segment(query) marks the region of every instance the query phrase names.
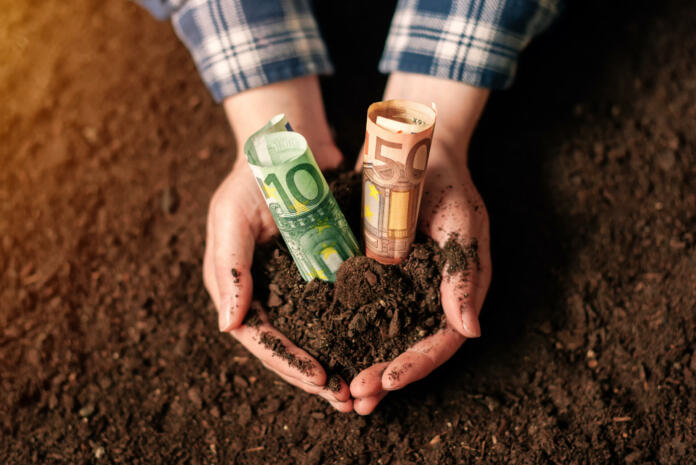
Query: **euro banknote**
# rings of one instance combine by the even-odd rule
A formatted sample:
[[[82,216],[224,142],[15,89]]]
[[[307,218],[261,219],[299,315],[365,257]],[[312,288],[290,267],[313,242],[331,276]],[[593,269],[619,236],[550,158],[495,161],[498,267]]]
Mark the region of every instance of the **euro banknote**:
[[[244,147],[245,155],[271,213],[302,277],[306,282],[316,278],[326,281],[335,282],[337,268],[347,259],[360,253],[358,244],[326,181],[319,168],[305,138],[293,130],[283,114],[274,117],[263,127],[248,139]]]
[[[415,236],[429,152],[437,114],[434,104],[430,107],[420,103],[404,100],[391,100],[372,104],[368,109],[363,159],[363,202],[362,221],[366,255],[384,264],[397,264],[408,256]]]

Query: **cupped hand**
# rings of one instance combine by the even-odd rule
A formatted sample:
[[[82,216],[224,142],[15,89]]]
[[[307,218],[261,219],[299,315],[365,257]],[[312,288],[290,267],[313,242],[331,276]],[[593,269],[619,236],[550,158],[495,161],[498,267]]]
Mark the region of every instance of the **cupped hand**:
[[[474,185],[465,162],[467,154],[458,154],[456,150],[433,140],[421,207],[419,222],[421,231],[436,240],[441,247],[451,238],[455,238],[462,246],[469,246],[475,242],[478,248],[478,263],[471,263],[468,270],[450,273],[449,264],[445,266],[440,286],[441,302],[447,321],[446,327],[429,337],[417,343],[392,361],[377,364],[364,370],[353,379],[350,386],[354,410],[362,415],[371,413],[389,391],[400,389],[413,382],[422,379],[452,356],[467,338],[480,337],[479,314],[491,280],[491,268],[488,213],[480,195]]]
[[[345,412],[352,411],[352,402],[347,384],[341,379],[341,388],[335,392],[326,388],[327,376],[319,362],[297,347],[269,323],[267,315],[259,310],[260,324],[252,326],[245,324],[244,320],[252,301],[253,286],[251,272],[251,267],[255,245],[270,239],[278,230],[247,163],[239,159],[233,170],[217,189],[211,201],[208,214],[206,246],[203,268],[204,283],[217,309],[220,332],[228,332],[267,367],[289,383],[313,394],[317,394],[329,401],[337,410]],[[289,363],[287,357],[280,357],[272,349],[262,342],[262,337],[271,338],[283,344],[290,357],[302,363]],[[335,159],[341,155],[335,147],[328,147],[321,150],[336,151],[331,156]]]

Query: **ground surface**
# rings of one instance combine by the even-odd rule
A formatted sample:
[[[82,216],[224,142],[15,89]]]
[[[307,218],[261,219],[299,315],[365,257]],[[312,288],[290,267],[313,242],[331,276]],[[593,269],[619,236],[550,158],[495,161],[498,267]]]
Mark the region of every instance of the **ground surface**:
[[[564,463],[693,464],[696,439],[696,36],[696,4],[686,1],[638,2],[612,7],[598,0],[569,6],[565,20],[533,46],[522,62],[516,87],[491,101],[472,149],[472,170],[492,215],[494,280],[483,318],[483,339],[465,344],[460,353],[425,381],[388,397],[374,415],[363,417],[333,413],[322,400],[301,393],[270,374],[229,337],[218,333],[212,308],[201,281],[206,203],[231,164],[235,150],[221,109],[210,100],[187,55],[166,23],[157,23],[132,4],[115,0],[29,3],[0,0],[0,455],[3,464],[104,463],[155,464],[194,463],[382,463]],[[354,153],[361,141],[366,105],[379,97],[381,79],[370,73],[377,55],[359,41],[384,36],[379,27],[344,41],[346,24],[359,24],[360,12],[334,14],[330,2],[317,2],[322,14],[342,23],[325,31],[336,57],[363,58],[364,66],[337,65],[345,79],[326,82],[328,109],[345,153]],[[374,15],[384,25],[390,18]]]

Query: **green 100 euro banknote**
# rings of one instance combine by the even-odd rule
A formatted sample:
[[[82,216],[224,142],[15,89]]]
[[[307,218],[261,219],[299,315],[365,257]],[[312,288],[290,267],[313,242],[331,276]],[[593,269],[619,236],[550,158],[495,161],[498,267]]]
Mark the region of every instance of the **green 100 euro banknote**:
[[[252,135],[245,144],[244,149],[249,164],[280,232],[303,278],[307,281],[317,278],[333,282],[336,278],[336,272],[343,261],[359,253],[359,246],[325,180],[304,137],[292,130],[283,114],[274,117],[261,129]]]

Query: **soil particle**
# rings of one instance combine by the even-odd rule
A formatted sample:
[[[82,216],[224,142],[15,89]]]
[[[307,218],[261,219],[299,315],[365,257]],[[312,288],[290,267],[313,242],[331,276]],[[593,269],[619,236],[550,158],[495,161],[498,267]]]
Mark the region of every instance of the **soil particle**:
[[[341,387],[341,381],[339,376],[335,375],[331,375],[328,380],[326,386],[328,390],[332,392],[336,392],[340,391]]]
[[[388,335],[389,338],[393,338],[399,335],[401,327],[399,316],[399,311],[397,308],[393,313],[389,326]],[[431,321],[432,317],[428,317],[424,322],[426,324]]]
[[[402,375],[404,374],[413,366],[412,363],[408,363],[392,370],[391,370],[387,376],[392,381],[399,381]]]
[[[353,334],[360,333],[364,332],[367,326],[367,322],[365,316],[361,313],[356,313],[353,317],[348,326],[349,333]]]
[[[258,327],[264,321],[260,318],[263,311],[263,307],[258,300],[254,300],[251,304],[249,310],[248,310],[244,320],[244,324],[253,327]]]
[[[202,402],[200,389],[196,387],[190,387],[187,392],[187,396],[188,398],[196,409],[201,409],[202,407]]]
[[[275,336],[268,332],[262,332],[260,336],[260,342],[266,347],[272,350],[274,355],[286,361],[292,366],[300,370],[300,372],[308,376],[314,375],[315,365],[309,360],[299,358],[295,355],[289,352],[281,340]]]
[[[365,277],[369,285],[373,286],[377,284],[378,280],[377,275],[370,271],[365,272]]]
[[[248,424],[252,417],[252,409],[250,405],[245,403],[240,406],[237,410],[238,420],[239,425],[243,427]]]
[[[273,292],[271,292],[268,299],[267,304],[270,307],[278,307],[282,305],[284,301],[281,299],[279,295]]]
[[[447,271],[450,274],[455,274],[461,272],[465,272],[469,270],[474,263],[479,270],[480,264],[478,254],[478,242],[475,237],[467,244],[462,244],[458,235],[455,233],[449,237],[443,249],[443,255],[448,264]]]
[[[161,209],[163,213],[170,214],[174,214],[179,206],[179,196],[175,188],[170,186],[163,190],[161,197]]]
[[[249,384],[247,380],[243,377],[239,375],[234,375],[233,378],[233,385],[239,389],[244,390],[248,388]]]
[[[95,406],[93,404],[89,404],[84,407],[81,408],[78,413],[82,417],[91,417],[95,410]]]
[[[311,449],[309,451],[304,458],[302,462],[303,465],[318,465],[322,460],[322,444],[318,444]]]

